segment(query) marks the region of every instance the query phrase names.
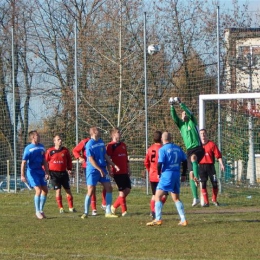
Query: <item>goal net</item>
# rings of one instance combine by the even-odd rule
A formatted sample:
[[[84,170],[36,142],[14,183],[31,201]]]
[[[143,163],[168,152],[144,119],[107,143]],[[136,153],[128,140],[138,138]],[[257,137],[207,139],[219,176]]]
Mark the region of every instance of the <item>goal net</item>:
[[[260,109],[259,105],[260,101],[260,93],[240,93],[236,94],[221,94],[199,95],[199,129],[206,128],[209,133],[210,139],[216,142],[222,152],[223,159],[225,164],[225,171],[221,172],[218,168],[218,162],[216,165],[221,192],[223,191],[225,186],[234,187],[240,186],[247,187],[259,187],[260,181],[260,136],[259,132],[260,116]],[[251,192],[247,192],[248,196],[249,199]]]

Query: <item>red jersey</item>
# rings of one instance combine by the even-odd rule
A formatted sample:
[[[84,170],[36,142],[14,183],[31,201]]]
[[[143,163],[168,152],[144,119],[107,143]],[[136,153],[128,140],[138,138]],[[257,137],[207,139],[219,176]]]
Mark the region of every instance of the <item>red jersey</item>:
[[[113,173],[116,174],[128,174],[128,156],[126,144],[122,142],[117,142],[111,141],[107,146],[107,155],[110,156],[111,159],[120,169],[117,173],[113,166]]]
[[[86,143],[90,140],[90,138],[86,138],[86,139],[81,140],[75,148],[74,146],[72,153],[73,151],[73,155],[77,160],[79,157],[83,157],[85,160],[83,164],[82,162],[82,167],[85,168],[86,168],[86,152],[85,147]]]
[[[144,162],[144,165],[147,170],[149,174],[149,180],[152,182],[159,182],[157,167],[158,158],[159,154],[159,150],[162,146],[162,144],[156,143],[155,143],[149,147],[146,154]]]
[[[68,149],[64,147],[60,147],[62,148],[58,150],[53,147],[48,149],[45,155],[45,158],[49,166],[49,170],[52,171],[58,171],[62,172],[68,170],[72,170],[72,161],[70,153]]]
[[[222,158],[222,155],[217,146],[214,142],[209,140],[206,144],[203,145],[204,151],[205,149],[205,154],[203,158],[202,159],[199,164],[214,164],[215,160],[215,158],[220,159],[218,158]]]

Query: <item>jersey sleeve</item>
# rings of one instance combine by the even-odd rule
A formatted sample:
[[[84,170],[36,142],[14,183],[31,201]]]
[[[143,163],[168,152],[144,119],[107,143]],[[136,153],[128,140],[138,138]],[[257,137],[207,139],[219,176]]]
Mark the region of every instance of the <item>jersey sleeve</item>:
[[[79,142],[77,146],[74,147],[72,152],[74,157],[77,159],[80,157],[83,152],[85,148],[85,141],[83,140]]]
[[[175,123],[180,129],[181,126],[181,120],[178,116],[174,107],[175,106],[171,106],[171,116]]]
[[[67,148],[67,168],[68,170],[72,170],[72,159],[70,153],[70,152]]]
[[[222,155],[216,144],[214,142],[213,151],[214,155],[217,159],[222,158]]]
[[[145,157],[144,161],[144,165],[147,170],[149,171],[150,167],[150,161],[149,154],[149,150],[148,150]]]

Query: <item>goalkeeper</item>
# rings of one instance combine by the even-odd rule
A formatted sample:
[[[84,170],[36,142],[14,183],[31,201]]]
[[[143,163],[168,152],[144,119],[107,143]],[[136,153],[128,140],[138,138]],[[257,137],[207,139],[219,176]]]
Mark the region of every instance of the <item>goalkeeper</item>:
[[[192,113],[181,100],[177,97],[168,99],[171,106],[171,116],[176,124],[180,130],[180,132],[184,142],[184,144],[187,150],[187,155],[188,167],[190,179],[190,185],[193,197],[193,201],[192,206],[195,206],[201,202],[198,197],[198,193],[197,188],[199,181],[198,182],[199,176],[199,168],[198,164],[204,156],[205,152],[203,148],[201,143],[200,138],[197,127],[197,121]],[[174,107],[174,103],[178,103],[183,111],[181,115],[181,120],[178,116]]]

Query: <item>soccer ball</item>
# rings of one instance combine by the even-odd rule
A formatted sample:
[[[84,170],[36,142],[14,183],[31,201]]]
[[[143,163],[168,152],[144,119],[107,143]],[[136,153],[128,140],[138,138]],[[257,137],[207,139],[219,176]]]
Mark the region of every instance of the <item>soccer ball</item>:
[[[148,46],[148,53],[149,55],[153,55],[159,52],[159,46],[154,44],[152,44]]]

